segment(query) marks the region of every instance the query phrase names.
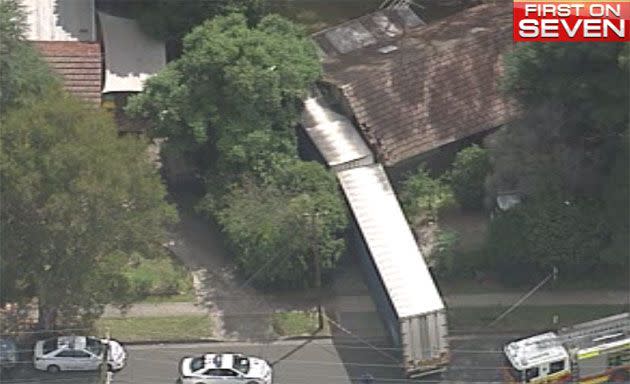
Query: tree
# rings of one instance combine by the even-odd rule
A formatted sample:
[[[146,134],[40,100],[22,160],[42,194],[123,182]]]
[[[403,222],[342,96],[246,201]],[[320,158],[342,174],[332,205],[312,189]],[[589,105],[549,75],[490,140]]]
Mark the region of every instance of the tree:
[[[469,210],[482,209],[484,200],[484,181],[491,169],[490,159],[486,150],[476,145],[473,145],[458,152],[456,156],[451,170],[448,175],[448,179],[456,199],[463,208]]]
[[[224,197],[225,204],[218,214],[218,220],[235,252],[235,260],[246,276],[259,285],[278,287],[303,287],[312,285],[313,264],[317,253],[324,275],[332,270],[345,249],[344,234],[347,223],[345,208],[338,192],[335,178],[317,163],[294,160],[265,183],[258,182],[256,178],[245,178]]]
[[[584,194],[597,193],[602,182],[602,176],[609,172],[617,143],[628,124],[627,106],[629,101],[628,71],[623,69],[624,44],[525,44],[519,46],[506,59],[506,75],[503,80],[504,88],[512,95],[520,99],[527,111],[522,120],[510,124],[492,139],[492,156],[495,167],[494,184],[510,184],[529,193],[546,189],[549,183],[566,192]]]
[[[9,111],[1,129],[0,176],[1,223],[0,227],[2,262],[1,274],[3,302],[37,297],[39,301],[41,326],[48,329],[54,326],[57,316],[93,316],[98,314],[106,303],[124,301],[128,286],[123,270],[130,254],[136,251],[148,257],[162,251],[162,244],[165,239],[165,227],[177,218],[174,209],[164,201],[166,193],[156,170],[147,158],[145,142],[133,137],[118,138],[116,127],[108,117],[61,93],[52,93]]]
[[[35,50],[24,39],[24,35],[26,26],[25,21],[26,17],[18,0],[2,0],[0,6],[0,113],[11,107],[22,105],[31,98],[40,96],[51,89],[59,86],[57,79],[51,74],[46,65],[39,57]]]
[[[134,18],[138,21],[140,27],[148,34],[159,40],[180,40],[196,26],[213,17],[235,12],[241,12],[245,14],[251,24],[258,23],[264,12],[265,0],[188,0],[184,2],[173,0],[137,0],[132,2],[117,0],[106,0],[102,2],[110,8]]]
[[[628,87],[628,47],[624,44],[522,44],[506,57],[503,89],[522,103],[525,111],[521,119],[507,125],[489,138],[488,143],[493,169],[489,185],[494,191],[509,189],[521,194],[525,199],[519,206],[499,215],[491,224],[487,244],[488,266],[507,280],[512,277],[524,279],[528,273],[542,273],[555,263],[575,278],[592,277],[594,271],[614,271],[616,267],[627,265],[628,204],[627,159],[628,144],[626,135],[628,124],[627,106],[630,99]],[[628,269],[616,268],[622,273]]]
[[[330,271],[344,250],[343,232],[346,222],[343,201],[339,195],[334,177],[320,165],[301,161],[298,156],[295,126],[300,118],[302,99],[321,72],[321,66],[313,44],[301,28],[278,16],[268,16],[252,27],[244,15],[234,14],[208,20],[185,37],[183,55],[165,70],[148,81],[145,92],[131,99],[127,109],[130,114],[149,118],[154,124],[153,135],[167,137],[170,146],[197,160],[196,165],[205,177],[207,194],[197,208],[219,221],[233,251],[235,260],[243,273],[257,283],[269,286],[305,286],[316,255],[321,256],[323,271]]]
[[[537,106],[552,104],[562,115],[562,125],[557,129],[566,140],[577,140],[592,145],[601,143],[607,139],[614,137],[626,129],[628,120],[627,109],[630,92],[628,88],[629,72],[623,68],[623,59],[627,53],[626,44],[622,43],[565,43],[535,44],[529,43],[520,45],[510,54],[506,56],[503,84],[504,89],[517,98],[530,110]]]
[[[628,161],[630,153],[630,143],[628,131],[626,131],[622,140],[618,143],[619,147],[615,152],[616,156],[614,160],[609,173],[604,181],[602,191],[602,200],[605,206],[605,218],[611,229],[610,242],[607,248],[603,251],[602,258],[602,269],[609,271],[627,271],[630,263],[630,249],[628,246],[630,242],[630,175],[628,171]]]
[[[188,154],[201,152],[220,164],[221,170],[239,173],[250,166],[249,159],[255,152],[248,149],[247,141],[270,147],[274,151],[295,151],[295,137],[292,126],[299,120],[301,100],[308,88],[320,75],[320,64],[314,46],[300,28],[278,16],[267,16],[254,27],[249,27],[245,16],[238,14],[218,17],[194,29],[184,40],[184,52],[181,58],[169,64],[168,68],[148,81],[145,91],[130,100],[128,110],[131,115],[148,117],[154,125],[153,136],[168,137],[170,143]]]

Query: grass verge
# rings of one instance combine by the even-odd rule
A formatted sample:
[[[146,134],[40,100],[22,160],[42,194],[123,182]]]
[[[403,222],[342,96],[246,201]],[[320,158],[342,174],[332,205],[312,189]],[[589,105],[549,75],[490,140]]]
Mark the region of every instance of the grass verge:
[[[456,331],[516,331],[525,331],[530,332],[555,329],[624,312],[629,309],[622,305],[598,305],[594,306],[578,305],[564,305],[560,306],[525,306],[516,309],[491,327],[487,326],[505,311],[508,307],[466,307],[449,309],[448,313],[449,329]],[[557,316],[557,323],[554,323],[554,316]]]
[[[152,341],[167,341],[207,339],[213,336],[212,330],[213,326],[211,319],[203,315],[183,315],[179,316],[155,317],[101,318],[95,324],[95,329],[98,335],[105,335],[108,330],[112,338],[125,342]]]
[[[530,290],[536,282],[521,286],[506,286],[498,282],[492,281],[481,283],[472,279],[459,278],[455,279],[442,278],[438,277],[437,283],[443,295],[460,294],[492,293],[509,292],[524,293]],[[597,279],[590,280],[580,279],[563,279],[545,286],[540,290],[543,292],[552,286],[554,291],[579,291],[583,290],[604,291],[610,290],[617,291],[626,291],[630,289],[630,282],[626,273],[621,273],[617,275],[610,275],[606,278],[602,276]]]
[[[286,312],[277,312],[272,315],[272,326],[275,333],[280,336],[295,336],[307,334],[311,334],[317,331],[318,327],[317,311],[288,311]]]
[[[187,293],[176,294],[178,295],[154,296],[149,296],[137,302],[137,303],[156,304],[164,303],[187,302],[196,303],[196,298],[193,292],[185,292]]]

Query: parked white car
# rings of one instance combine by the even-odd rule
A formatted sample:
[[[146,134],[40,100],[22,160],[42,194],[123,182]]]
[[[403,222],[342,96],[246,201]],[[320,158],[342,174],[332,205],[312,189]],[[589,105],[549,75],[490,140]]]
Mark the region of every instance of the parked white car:
[[[182,360],[180,364],[180,377],[177,384],[272,384],[272,369],[268,363],[264,360],[256,357],[248,357],[240,354],[228,353],[217,354],[215,353],[209,353],[199,357],[187,357]]]
[[[8,338],[0,338],[0,371],[3,372],[12,369],[16,366],[17,362],[17,348],[14,341]]]
[[[34,367],[39,370],[47,371],[52,373],[63,371],[98,370],[103,362],[103,354],[107,345],[108,347],[108,370],[113,371],[119,371],[125,366],[127,358],[127,353],[119,342],[112,340],[106,340],[93,337],[77,336],[62,336],[58,337],[39,341],[35,344],[34,353]]]

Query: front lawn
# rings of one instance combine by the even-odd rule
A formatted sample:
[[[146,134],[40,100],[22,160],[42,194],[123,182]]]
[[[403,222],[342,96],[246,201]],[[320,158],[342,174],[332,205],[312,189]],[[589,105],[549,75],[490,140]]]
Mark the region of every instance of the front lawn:
[[[186,302],[195,303],[196,299],[195,294],[191,291],[187,292],[173,295],[149,296],[137,302],[138,303],[154,304],[167,303],[171,303]]]
[[[276,334],[280,336],[296,336],[316,333],[318,326],[318,319],[316,311],[289,311],[285,312],[277,312],[272,315],[272,326]]]
[[[98,319],[94,327],[98,336],[104,336],[109,332],[111,338],[124,342],[157,341],[201,340],[208,339],[213,337],[213,325],[211,320],[208,316],[202,315],[183,315],[179,316],[151,317],[107,318]]]
[[[448,309],[448,328],[453,331],[480,332],[498,331],[509,332],[533,332],[556,329],[562,327],[621,313],[629,309],[622,305],[563,305],[559,306],[523,306],[517,308],[491,327],[487,326],[505,311],[508,307],[465,307]],[[557,323],[554,325],[554,316],[557,316]]]

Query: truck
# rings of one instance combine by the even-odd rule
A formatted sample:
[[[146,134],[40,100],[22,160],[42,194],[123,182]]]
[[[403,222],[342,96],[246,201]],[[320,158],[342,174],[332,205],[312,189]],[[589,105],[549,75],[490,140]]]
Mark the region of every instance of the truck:
[[[507,383],[587,383],[592,384],[610,382],[630,382],[630,317],[628,312],[560,329],[556,332],[547,332],[509,343],[504,347],[505,365],[504,376]]]
[[[447,321],[445,306],[400,207],[383,168],[378,164],[340,171],[338,177],[353,214],[351,233],[351,241],[372,296],[393,345],[402,351],[402,365],[408,377],[415,378],[439,373],[445,370],[449,362]]]
[[[336,175],[351,212],[351,236],[350,240],[387,333],[393,345],[401,351],[401,364],[409,378],[414,378],[439,373],[445,370],[449,361],[447,322],[445,306],[405,217],[383,166],[376,162],[371,151],[352,122],[344,116],[334,111],[319,98],[310,98],[305,101],[303,125],[308,136],[326,164]]]

